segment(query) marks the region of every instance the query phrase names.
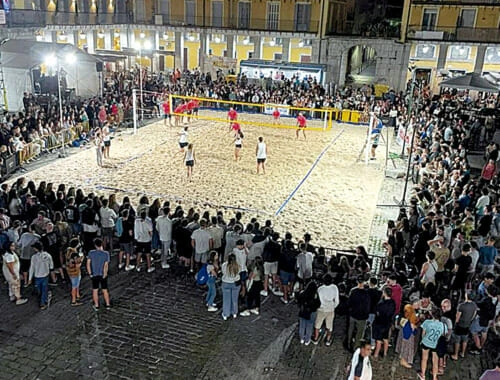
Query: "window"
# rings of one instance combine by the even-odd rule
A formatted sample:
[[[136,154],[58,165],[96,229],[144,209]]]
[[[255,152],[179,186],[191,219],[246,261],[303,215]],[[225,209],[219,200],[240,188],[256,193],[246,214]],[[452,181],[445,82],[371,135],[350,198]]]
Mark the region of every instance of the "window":
[[[270,30],[278,30],[279,28],[279,23],[280,3],[278,2],[268,2],[267,7],[267,29]]]
[[[250,7],[251,3],[246,1],[240,1],[238,4],[238,28],[243,29],[248,29],[250,26]]]
[[[435,57],[435,53],[436,49],[434,45],[420,44],[416,46],[415,57],[415,58],[422,59],[431,59]]]
[[[137,22],[138,21],[145,21],[145,12],[146,14],[145,6],[145,2],[142,1],[134,3],[136,4],[136,10],[135,8],[136,13],[135,13]]]
[[[193,0],[185,0],[185,23],[188,25],[195,25],[196,13],[196,2]]]
[[[447,57],[451,60],[465,60],[469,59],[470,51],[470,47],[466,46],[451,46],[449,49],[449,57]]]
[[[212,27],[222,27],[223,25],[223,1],[222,1],[216,0],[218,1],[212,1],[212,11],[211,15],[212,23]]]
[[[249,51],[247,55],[247,59],[251,59],[254,58],[254,53],[253,51]]]
[[[500,63],[500,48],[493,47],[489,47],[486,49],[485,56],[485,63]]]
[[[427,31],[431,31],[435,30],[435,28],[437,20],[437,10],[435,9],[424,9],[423,17],[422,22],[422,30]]]
[[[164,23],[169,21],[170,15],[170,1],[168,0],[158,0],[158,14],[161,14],[163,17],[163,21]]]
[[[295,6],[295,23],[294,27],[295,31],[299,31],[304,32],[309,30],[310,19],[311,11],[311,4],[301,3],[297,3]]]
[[[476,15],[476,10],[474,9],[462,9],[461,12],[459,22],[459,26],[462,27],[466,27],[470,28],[474,27]]]
[[[284,58],[283,57],[282,53],[274,53],[274,60],[276,61],[280,61]]]

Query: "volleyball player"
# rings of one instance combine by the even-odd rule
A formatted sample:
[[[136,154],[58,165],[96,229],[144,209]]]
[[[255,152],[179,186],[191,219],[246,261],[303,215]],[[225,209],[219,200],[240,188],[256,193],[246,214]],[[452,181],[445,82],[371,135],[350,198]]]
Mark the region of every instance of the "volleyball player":
[[[278,108],[276,107],[273,112],[272,114],[273,118],[273,124],[275,125],[279,125],[280,123],[280,112]]]
[[[182,119],[184,112],[185,112],[187,107],[185,103],[183,102],[182,102],[174,109],[175,119],[175,126],[178,127],[179,125],[179,121],[183,122],[182,121]]]
[[[242,147],[243,139],[243,135],[241,131],[242,130],[238,130],[235,136],[234,142],[235,144],[235,151],[234,153],[235,157],[235,161],[241,160],[240,153]]]
[[[177,135],[179,136],[179,141],[180,153],[184,152],[184,148],[189,145],[188,140],[188,126],[184,126],[181,130]]]
[[[184,155],[184,160],[187,170],[187,178],[189,179],[192,177],[193,169],[195,162],[195,154],[194,150],[193,145],[191,142],[188,146],[186,151]]]
[[[303,114],[304,113],[300,112],[297,117],[297,127],[298,127],[296,131],[296,139],[300,138],[299,137],[299,131],[302,130],[304,138],[306,140],[305,129],[307,125],[307,120]]]
[[[186,105],[187,118],[187,122],[190,123],[191,121],[191,116],[195,107],[195,100],[192,99],[188,101]]]
[[[241,127],[239,123],[237,122],[232,122],[230,126],[230,132],[234,131],[235,132],[235,136],[241,131]]]
[[[102,129],[102,140],[104,145],[103,154],[104,158],[108,158],[109,160],[109,156],[111,141],[109,125],[106,121]]]
[[[265,173],[265,162],[267,158],[267,146],[265,142],[264,143],[263,138],[262,136],[258,138],[258,143],[256,147],[257,168],[257,174],[259,174],[259,170],[261,167],[264,175]]]
[[[230,131],[235,121],[237,120],[238,116],[237,112],[231,107],[227,114],[229,123],[229,124]]]
[[[167,119],[169,119],[169,126],[172,126],[171,116],[170,109],[170,103],[168,99],[163,102],[162,107],[164,115],[164,124],[166,127],[167,123]]]

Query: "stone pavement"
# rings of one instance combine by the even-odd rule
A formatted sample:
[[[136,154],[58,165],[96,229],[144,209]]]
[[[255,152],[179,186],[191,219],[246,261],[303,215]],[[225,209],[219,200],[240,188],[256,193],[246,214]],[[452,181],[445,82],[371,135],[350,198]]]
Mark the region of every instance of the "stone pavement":
[[[17,307],[7,301],[6,287],[2,284],[0,291],[0,313],[4,322],[0,328],[0,379],[199,379],[345,379],[344,370],[351,355],[341,345],[345,331],[345,319],[338,316],[335,322],[335,340],[331,347],[311,345],[307,347],[299,344],[297,334],[297,306],[293,303],[284,306],[274,295],[263,300],[261,316],[239,317],[235,320],[222,321],[219,313],[207,313],[202,301],[203,292],[190,281],[179,279],[160,269],[151,274],[131,272],[114,272],[110,276],[110,289],[114,308],[96,312],[90,307],[90,280],[84,277],[82,289],[85,305],[78,307],[70,307],[68,290],[62,286],[52,289],[55,300],[47,311],[39,311],[33,295],[27,305]],[[389,358],[374,362],[374,379],[386,378],[403,380],[416,378],[414,371],[402,369],[393,354]],[[478,356],[456,364],[450,363],[447,375],[441,379],[477,379],[480,365]]]

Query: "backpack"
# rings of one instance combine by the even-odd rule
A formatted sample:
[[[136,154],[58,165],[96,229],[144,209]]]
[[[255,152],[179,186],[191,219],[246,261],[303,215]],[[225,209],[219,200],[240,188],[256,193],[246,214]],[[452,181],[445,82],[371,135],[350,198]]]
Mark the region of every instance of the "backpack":
[[[209,275],[207,269],[207,264],[203,264],[203,265],[196,275],[196,281],[197,285],[205,285],[207,284]]]

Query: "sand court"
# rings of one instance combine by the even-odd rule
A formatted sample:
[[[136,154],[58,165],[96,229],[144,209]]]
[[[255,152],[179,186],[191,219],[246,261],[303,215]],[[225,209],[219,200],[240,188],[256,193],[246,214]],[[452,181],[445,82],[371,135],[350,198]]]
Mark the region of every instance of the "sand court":
[[[383,177],[383,152],[379,152],[380,158],[376,164],[368,165],[356,161],[366,136],[366,128],[339,124],[327,132],[306,131],[307,140],[295,138],[295,130],[263,127],[242,126],[244,136],[240,162],[234,162],[234,140],[227,123],[197,120],[189,124],[189,142],[193,143],[197,161],[191,181],[186,178],[186,168],[178,144],[179,128],[164,126],[161,121],[140,129],[136,136],[125,133],[111,140],[111,159],[105,160],[106,168],[99,168],[96,163],[96,149],[92,147],[23,175],[29,180],[62,183],[106,195],[115,192],[119,201],[127,194],[135,205],[143,193],[148,194],[151,203],[155,197],[181,203],[185,209],[193,207],[201,213],[208,209],[213,215],[217,209],[224,209],[227,221],[237,209],[243,211],[245,222],[255,216],[260,220],[271,219],[278,232],[290,231],[297,238],[307,231],[313,235],[314,243],[337,248],[349,248],[366,243],[378,193]],[[256,175],[255,149],[259,135],[263,137],[268,146],[268,157],[265,174]],[[275,217],[276,213],[295,189],[295,193]],[[264,117],[259,115],[245,115],[245,119]],[[209,112],[224,119],[225,113]],[[304,181],[304,178],[316,161],[315,167]]]

